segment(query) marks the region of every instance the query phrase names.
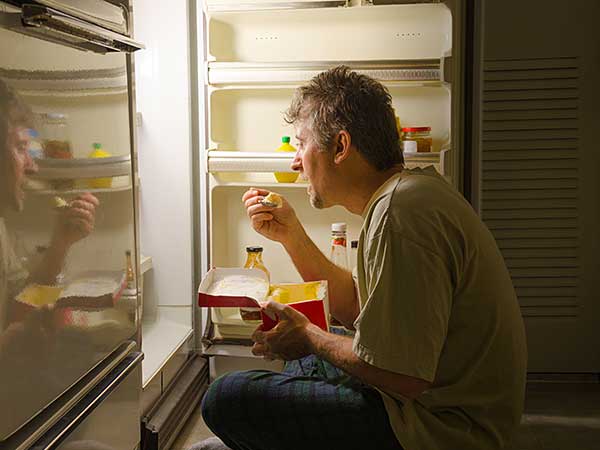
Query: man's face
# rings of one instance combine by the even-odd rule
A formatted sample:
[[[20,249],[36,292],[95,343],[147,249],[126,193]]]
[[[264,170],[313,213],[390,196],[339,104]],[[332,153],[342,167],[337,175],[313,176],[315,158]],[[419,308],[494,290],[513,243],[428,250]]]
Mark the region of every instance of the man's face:
[[[333,204],[330,200],[331,187],[331,177],[333,166],[331,152],[320,149],[314,139],[311,131],[307,125],[305,120],[296,124],[296,138],[298,142],[298,146],[296,155],[291,167],[293,170],[300,171],[303,178],[307,179],[309,183],[308,192],[311,204],[314,208],[321,209],[333,206]]]
[[[37,166],[30,156],[28,151],[29,145],[29,136],[27,128],[20,126],[9,126],[8,132],[7,149],[7,177],[5,187],[7,191],[7,198],[10,206],[17,211],[22,211],[25,197],[24,185],[26,180],[26,176],[37,172]]]

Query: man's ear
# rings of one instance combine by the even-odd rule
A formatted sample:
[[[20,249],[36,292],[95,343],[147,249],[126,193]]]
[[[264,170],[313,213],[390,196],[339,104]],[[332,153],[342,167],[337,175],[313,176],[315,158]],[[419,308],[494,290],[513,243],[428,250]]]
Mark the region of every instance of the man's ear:
[[[350,154],[350,150],[352,145],[351,138],[350,134],[345,130],[340,130],[335,138],[334,147],[334,164],[340,164],[348,158]]]

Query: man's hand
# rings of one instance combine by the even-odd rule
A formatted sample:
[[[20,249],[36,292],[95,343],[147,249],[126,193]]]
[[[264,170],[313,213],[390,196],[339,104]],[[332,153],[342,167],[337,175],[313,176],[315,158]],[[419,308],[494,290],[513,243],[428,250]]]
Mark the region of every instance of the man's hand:
[[[280,208],[263,206],[260,202],[269,194],[269,191],[255,188],[251,188],[243,195],[242,200],[245,206],[253,228],[255,231],[271,240],[283,243],[290,240],[301,236],[304,230],[297,217],[293,209],[286,200],[282,196],[283,206]]]
[[[88,236],[94,230],[96,208],[99,204],[99,200],[93,195],[88,192],[79,196],[70,202],[68,207],[62,208],[58,222],[58,226],[55,232],[55,240],[60,243],[69,246]]]
[[[309,328],[313,326],[306,316],[287,305],[281,304],[270,300],[263,308],[270,316],[277,316],[279,320],[278,324],[272,329],[264,332],[260,326],[254,333],[252,338],[255,343],[252,349],[253,354],[259,356],[263,356],[267,359],[276,359],[293,360],[301,358],[311,353],[309,342],[307,338],[307,332]]]

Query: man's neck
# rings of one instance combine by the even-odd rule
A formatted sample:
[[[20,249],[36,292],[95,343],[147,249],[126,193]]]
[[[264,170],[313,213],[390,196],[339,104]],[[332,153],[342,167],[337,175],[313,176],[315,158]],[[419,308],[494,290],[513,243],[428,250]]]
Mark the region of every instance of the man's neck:
[[[395,167],[382,172],[378,172],[373,170],[357,174],[351,179],[351,183],[348,183],[347,189],[342,204],[347,210],[354,214],[361,215],[372,197],[381,186],[394,175],[402,171],[402,167]]]

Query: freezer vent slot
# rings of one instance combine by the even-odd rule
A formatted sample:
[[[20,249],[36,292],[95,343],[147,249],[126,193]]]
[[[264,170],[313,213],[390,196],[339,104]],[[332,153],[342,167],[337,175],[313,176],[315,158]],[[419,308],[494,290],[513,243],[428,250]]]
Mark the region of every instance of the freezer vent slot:
[[[142,419],[142,437],[141,450],[167,450],[171,448],[181,429],[197,406],[208,386],[208,363],[206,359],[195,353],[185,364],[152,409]]]
[[[579,313],[580,258],[579,177],[580,151],[579,98],[580,64],[577,57],[531,59],[493,59],[484,61],[482,169],[481,180],[482,194],[481,209],[483,219],[495,237],[507,263],[524,315],[539,317],[576,317]]]

